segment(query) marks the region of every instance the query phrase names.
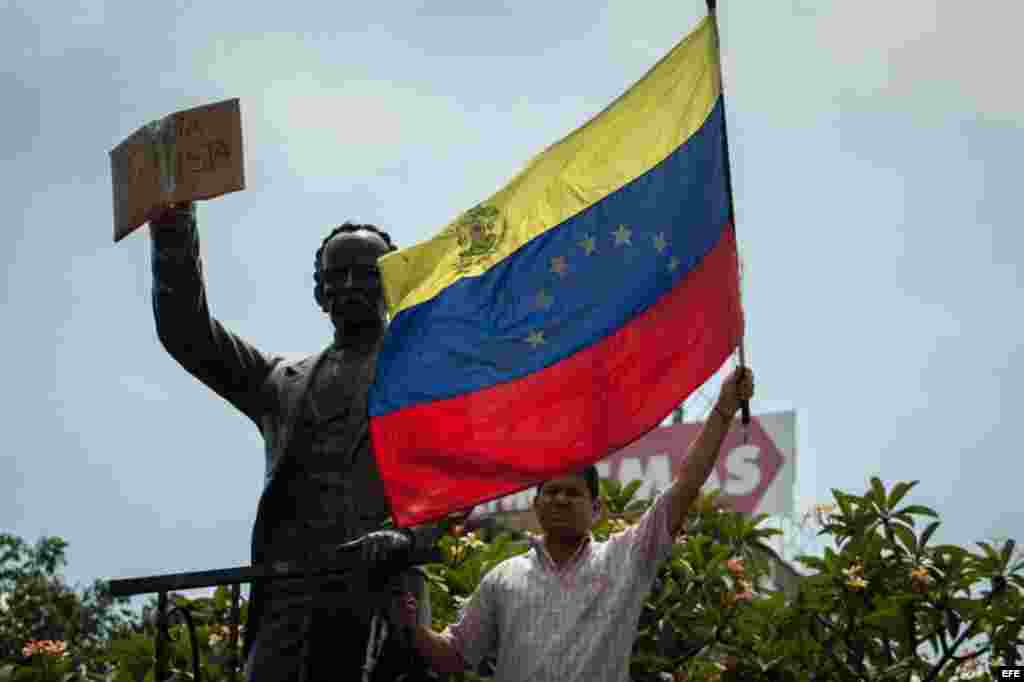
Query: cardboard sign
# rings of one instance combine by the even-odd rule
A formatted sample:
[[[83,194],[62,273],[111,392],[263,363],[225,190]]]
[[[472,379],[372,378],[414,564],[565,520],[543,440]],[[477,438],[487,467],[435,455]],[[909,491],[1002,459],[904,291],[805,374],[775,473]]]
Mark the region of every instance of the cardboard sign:
[[[157,210],[167,204],[213,198],[227,193],[244,189],[243,153],[239,99],[232,99],[175,113],[140,128],[110,152],[113,190],[114,222],[114,242],[118,241],[155,216]]]

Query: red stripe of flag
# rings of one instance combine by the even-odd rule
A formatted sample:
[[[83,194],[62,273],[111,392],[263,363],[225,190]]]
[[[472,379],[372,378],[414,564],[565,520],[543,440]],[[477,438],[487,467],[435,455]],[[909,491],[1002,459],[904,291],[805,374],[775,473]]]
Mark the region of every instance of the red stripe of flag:
[[[424,523],[584,467],[629,444],[659,424],[670,411],[712,375],[736,348],[743,330],[734,228],[727,224],[717,244],[685,279],[641,314],[609,336],[563,360],[529,376],[453,398],[409,407],[371,420],[372,442],[396,522],[400,527]]]

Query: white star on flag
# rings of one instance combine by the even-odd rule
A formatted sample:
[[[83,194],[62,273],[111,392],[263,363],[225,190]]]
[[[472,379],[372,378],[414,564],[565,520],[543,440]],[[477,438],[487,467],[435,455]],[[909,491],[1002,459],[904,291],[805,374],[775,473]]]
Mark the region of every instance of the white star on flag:
[[[623,244],[631,245],[631,237],[632,231],[623,224],[620,224],[616,231],[613,233],[615,238],[615,245],[617,246]]]
[[[546,343],[543,332],[538,330],[533,330],[529,335],[526,341],[528,343],[535,349],[542,345]]]
[[[585,238],[578,243],[581,248],[583,248],[585,255],[592,255],[596,250],[596,243],[594,238],[588,234]]]

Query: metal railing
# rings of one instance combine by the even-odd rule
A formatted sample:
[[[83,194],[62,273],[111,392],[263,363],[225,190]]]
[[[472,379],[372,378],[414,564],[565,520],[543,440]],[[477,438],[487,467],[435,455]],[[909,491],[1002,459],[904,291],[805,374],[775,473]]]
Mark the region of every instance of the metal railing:
[[[166,680],[169,672],[168,651],[171,618],[179,615],[187,628],[191,652],[192,669],[195,682],[201,681],[200,658],[194,620],[188,606],[180,605],[168,610],[168,595],[173,592],[208,587],[231,586],[230,637],[229,678],[237,682],[239,663],[238,649],[240,610],[240,587],[242,583],[250,583],[344,575],[356,571],[365,571],[377,569],[363,563],[357,553],[346,558],[324,563],[298,562],[278,562],[265,566],[251,566],[130,578],[112,579],[108,583],[111,596],[120,597],[157,593],[158,597],[156,620],[156,638],[154,650],[154,679],[158,682]],[[409,561],[393,568],[397,570],[421,562],[419,557],[410,557]]]

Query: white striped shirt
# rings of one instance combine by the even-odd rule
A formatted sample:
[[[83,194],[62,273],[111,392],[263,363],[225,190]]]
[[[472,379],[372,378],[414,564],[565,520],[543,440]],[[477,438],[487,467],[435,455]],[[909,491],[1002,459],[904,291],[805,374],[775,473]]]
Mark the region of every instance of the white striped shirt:
[[[642,607],[662,561],[670,555],[672,544],[668,515],[669,495],[662,493],[636,524],[602,542],[588,538],[575,556],[558,569],[540,541],[527,553],[504,561],[490,570],[463,608],[458,621],[444,631],[467,663],[475,668],[486,655],[497,653],[496,682],[628,682],[630,656]]]

